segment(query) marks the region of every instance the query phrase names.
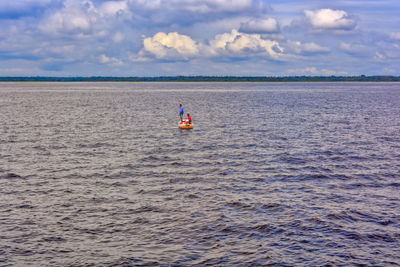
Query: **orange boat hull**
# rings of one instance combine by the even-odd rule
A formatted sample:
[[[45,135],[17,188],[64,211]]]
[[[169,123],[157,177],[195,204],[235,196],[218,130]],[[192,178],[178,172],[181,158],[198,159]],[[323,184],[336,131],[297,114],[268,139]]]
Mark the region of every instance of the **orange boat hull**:
[[[188,121],[186,120],[182,122],[179,122],[179,128],[182,129],[193,129],[193,125],[194,127],[193,123],[189,124],[188,125]]]

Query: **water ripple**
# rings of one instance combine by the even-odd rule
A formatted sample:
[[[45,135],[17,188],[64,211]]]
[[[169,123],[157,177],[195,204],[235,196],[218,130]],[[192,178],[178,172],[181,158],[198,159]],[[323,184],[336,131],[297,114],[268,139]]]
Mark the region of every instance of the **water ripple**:
[[[400,85],[396,83],[144,83],[40,83],[36,84],[2,83],[0,89],[1,107],[0,162],[0,229],[0,265],[69,266],[187,266],[195,265],[238,266],[400,266],[400,211],[399,207],[400,145]],[[177,129],[177,106],[180,102],[193,116],[196,129],[185,131]]]

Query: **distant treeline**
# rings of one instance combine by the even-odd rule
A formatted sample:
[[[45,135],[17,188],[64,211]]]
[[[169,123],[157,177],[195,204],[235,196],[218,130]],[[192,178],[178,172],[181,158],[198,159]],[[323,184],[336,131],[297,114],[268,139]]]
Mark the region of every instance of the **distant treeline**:
[[[167,81],[174,82],[400,82],[400,76],[368,76],[362,75],[360,76],[298,76],[274,77],[252,76],[248,77],[240,76],[171,76],[149,77],[95,77],[97,76],[91,77],[0,77],[0,81],[7,82],[169,82]]]

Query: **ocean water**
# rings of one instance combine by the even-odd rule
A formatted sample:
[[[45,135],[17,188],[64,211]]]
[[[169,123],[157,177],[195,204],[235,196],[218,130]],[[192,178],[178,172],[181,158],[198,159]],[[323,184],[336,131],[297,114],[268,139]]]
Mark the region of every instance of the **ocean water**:
[[[244,266],[400,266],[400,83],[172,83],[0,83],[0,266]],[[178,107],[180,102],[192,117],[195,125],[193,130],[178,130]]]

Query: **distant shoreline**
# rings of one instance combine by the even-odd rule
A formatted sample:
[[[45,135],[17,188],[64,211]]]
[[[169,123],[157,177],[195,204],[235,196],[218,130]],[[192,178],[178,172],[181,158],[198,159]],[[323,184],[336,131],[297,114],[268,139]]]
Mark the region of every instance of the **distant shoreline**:
[[[170,76],[148,77],[106,77],[102,76],[82,77],[39,77],[41,76],[33,77],[0,77],[0,82],[400,82],[400,76],[368,76],[362,75],[360,76],[289,76],[275,77],[253,76],[246,77],[244,76]]]

